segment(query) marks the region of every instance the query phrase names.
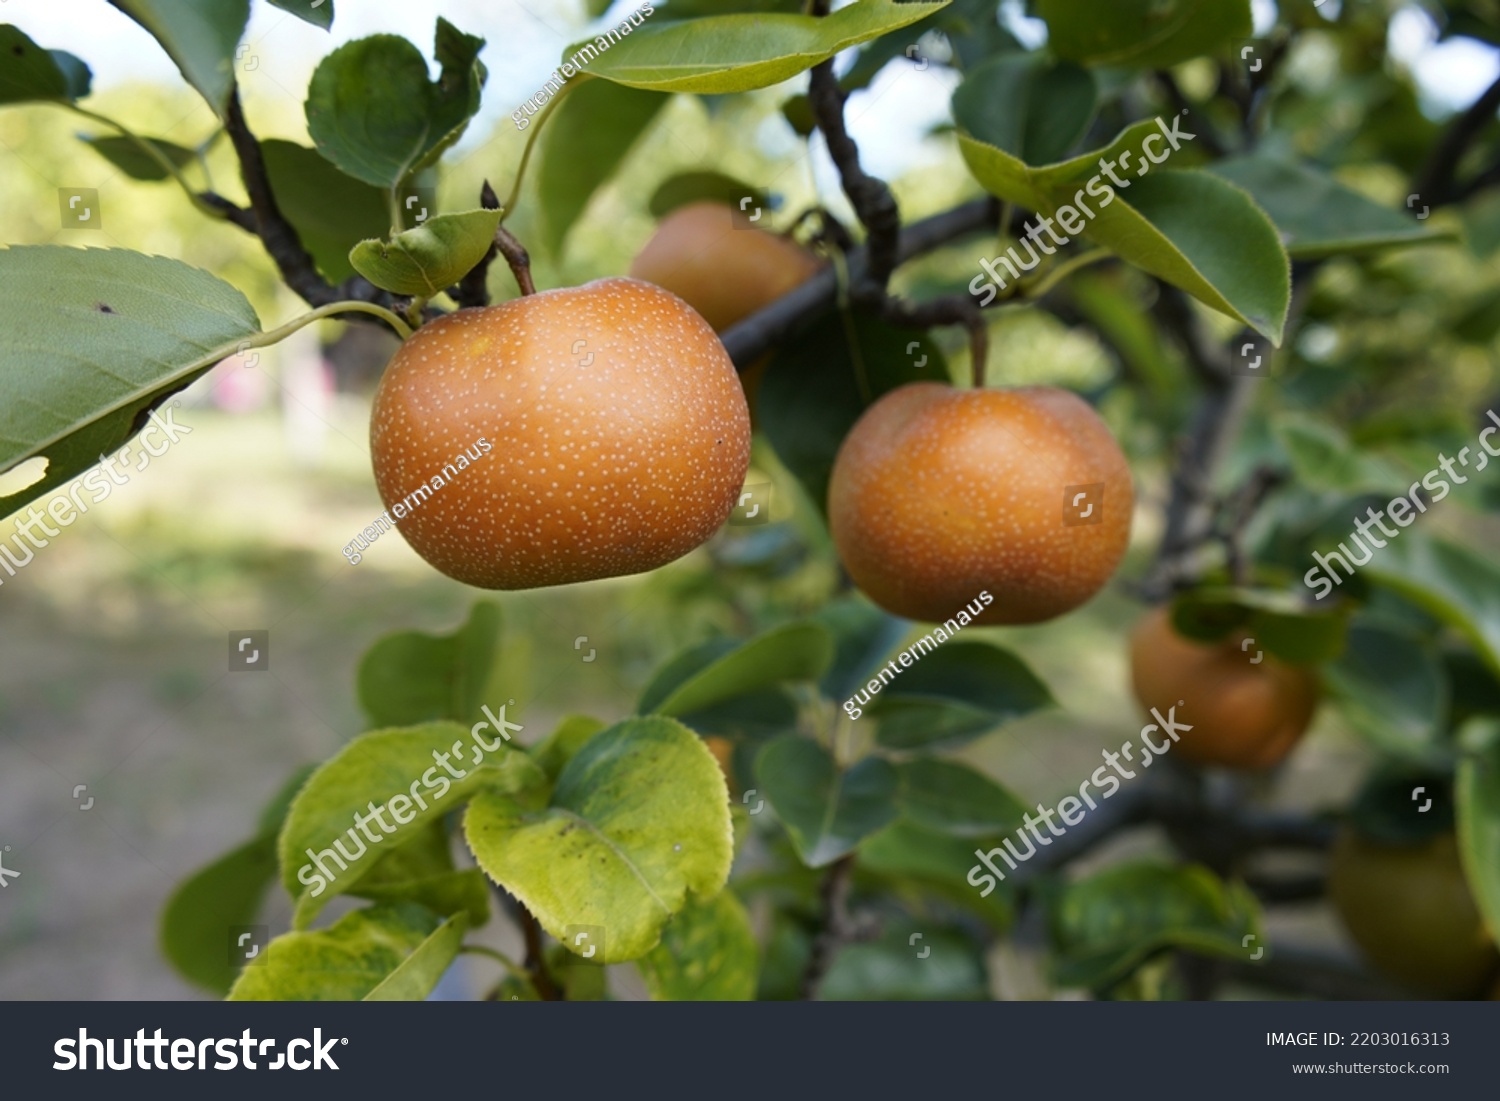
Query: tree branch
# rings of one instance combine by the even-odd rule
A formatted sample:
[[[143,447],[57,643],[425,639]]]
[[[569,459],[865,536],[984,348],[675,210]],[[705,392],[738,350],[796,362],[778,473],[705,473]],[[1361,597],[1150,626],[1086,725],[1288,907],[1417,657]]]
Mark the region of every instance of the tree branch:
[[[1471,106],[1451,123],[1413,183],[1413,191],[1424,204],[1435,208],[1461,198],[1460,190],[1456,186],[1456,173],[1464,155],[1485,127],[1493,122],[1500,107],[1500,78],[1497,78]]]

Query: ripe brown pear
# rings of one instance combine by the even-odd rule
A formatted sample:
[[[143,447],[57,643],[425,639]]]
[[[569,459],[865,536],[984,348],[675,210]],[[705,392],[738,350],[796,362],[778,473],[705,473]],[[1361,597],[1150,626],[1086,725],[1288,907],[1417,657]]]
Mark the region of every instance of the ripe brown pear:
[[[1380,971],[1418,993],[1434,997],[1470,997],[1484,990],[1500,961],[1464,877],[1454,834],[1446,833],[1415,845],[1394,845],[1374,841],[1346,828],[1339,833],[1329,858],[1329,898],[1364,956]]]
[[[1246,636],[1236,632],[1220,643],[1204,644],[1181,637],[1172,627],[1168,610],[1160,607],[1147,615],[1133,632],[1130,649],[1132,681],[1136,697],[1145,711],[1155,708],[1163,714],[1176,706],[1178,721],[1194,727],[1181,735],[1172,753],[1195,763],[1251,770],[1269,768],[1285,758],[1307,730],[1317,706],[1320,690],[1316,676],[1306,669],[1288,665],[1265,653],[1259,663],[1252,663],[1255,648],[1241,649]]]
[[[828,501],[832,537],[850,577],[876,604],[897,615],[928,622],[944,622],[987,590],[994,600],[971,619],[980,624],[1028,624],[1048,620],[1083,604],[1111,578],[1127,549],[1133,509],[1133,490],[1127,462],[1105,424],[1087,403],[1070,392],[1044,387],[962,390],[936,382],[919,382],[890,391],[866,411],[843,442],[832,470]]]
[[[823,266],[817,257],[793,241],[744,222],[735,225],[736,212],[719,202],[701,201],[681,206],[662,219],[656,232],[631,264],[630,275],[656,284],[677,295],[699,312],[716,332],[721,333],[802,284]],[[766,355],[747,368],[740,378],[751,403],[771,356]]]
[[[416,552],[445,575],[484,589],[517,589],[564,584],[646,571],[675,560],[703,543],[725,522],[737,501],[750,458],[749,412],[731,361],[708,324],[679,298],[644,281],[613,278],[451,314],[422,327],[398,349],[377,390],[370,424],[376,484],[393,520]]]

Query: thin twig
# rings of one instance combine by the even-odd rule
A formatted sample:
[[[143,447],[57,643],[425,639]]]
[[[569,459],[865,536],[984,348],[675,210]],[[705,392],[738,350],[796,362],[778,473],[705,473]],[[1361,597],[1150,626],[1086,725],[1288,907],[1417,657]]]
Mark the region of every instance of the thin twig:
[[[1461,189],[1456,187],[1456,174],[1463,157],[1475,139],[1493,122],[1500,107],[1500,78],[1497,78],[1473,104],[1450,124],[1413,183],[1413,191],[1426,206],[1437,207],[1457,199]]]

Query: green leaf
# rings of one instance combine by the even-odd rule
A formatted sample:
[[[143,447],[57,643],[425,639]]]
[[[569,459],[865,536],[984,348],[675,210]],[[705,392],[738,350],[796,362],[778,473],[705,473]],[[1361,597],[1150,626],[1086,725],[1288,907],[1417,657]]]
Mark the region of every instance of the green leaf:
[[[352,248],[363,240],[383,236],[390,229],[390,213],[385,195],[380,189],[343,173],[314,149],[276,138],[261,141],[264,162],[276,202],[325,278],[338,284],[356,273],[348,258]]]
[[[463,212],[438,215],[411,229],[403,231],[388,241],[368,240],[355,245],[348,259],[353,268],[375,285],[399,294],[430,298],[454,285],[483,259],[492,245],[502,212],[498,210],[477,209]]]
[[[373,992],[427,942],[439,926],[440,918],[423,907],[408,905],[379,905],[349,913],[327,929],[309,932],[289,932],[270,941],[261,963],[244,968],[227,998],[232,1001],[356,1001]]]
[[[150,408],[236,350],[236,344],[261,332],[254,310],[239,291],[211,275],[176,261],[123,250],[78,249],[54,246],[9,247],[0,251],[0,393],[0,473],[38,455],[49,460],[44,479],[0,501],[0,515],[6,515],[98,464],[101,455],[116,451],[145,425]]]
[[[250,5],[249,0],[110,0],[113,4],[149,31],[176,64],[186,81],[201,93],[217,114],[223,118],[234,82],[235,52],[248,22]]]
[[[839,769],[825,748],[799,735],[789,734],[774,739],[762,749],[756,760],[756,778],[789,834],[802,860],[812,867],[825,866],[857,848],[860,842],[892,821],[896,815],[897,773],[890,763],[878,757],[867,757],[846,770]]]
[[[478,108],[486,71],[476,58],[485,40],[461,33],[440,17],[437,22],[435,52],[442,69],[437,82],[429,81],[427,61],[412,43],[396,35],[376,35],[347,43],[325,57],[312,76],[306,103],[308,131],[319,151],[348,175],[388,190],[435,159],[459,137]]]
[[[1055,703],[1048,688],[1018,657],[1006,650],[981,642],[940,642],[930,632],[907,649],[918,659],[887,683],[868,706],[867,713],[877,719],[876,741],[889,748],[908,749],[966,742],[1002,724]]]
[[[554,782],[566,765],[591,738],[605,728],[607,724],[588,716],[577,715],[565,718],[555,730],[529,752],[532,758]]]
[[[862,596],[856,595],[826,603],[812,618],[832,631],[835,645],[834,660],[820,683],[821,692],[829,698],[841,701],[865,682],[871,671],[883,664],[884,658],[910,629],[910,623],[878,608]]]
[[[738,206],[740,200],[748,197],[758,206],[769,209],[771,205],[768,192],[721,173],[708,171],[696,171],[672,176],[659,185],[649,201],[648,208],[653,217],[660,219],[677,208],[701,201],[711,201],[733,207]]]
[[[465,624],[449,635],[432,635],[417,631],[397,632],[379,639],[362,657],[357,677],[359,702],[375,727],[405,726],[432,720],[447,719],[466,724],[480,718],[486,685],[494,669],[501,628],[501,608],[490,600],[475,603]]]
[[[1389,463],[1354,446],[1344,432],[1328,422],[1309,415],[1286,413],[1278,416],[1272,426],[1273,433],[1289,457],[1299,487],[1354,495],[1364,492],[1401,494],[1411,482]]]
[[[465,913],[456,913],[431,934],[384,979],[361,1000],[368,1001],[424,1001],[456,958],[462,945],[462,939],[469,926],[469,916]]]
[[[1253,953],[1245,938],[1255,936],[1265,945],[1257,901],[1241,883],[1224,883],[1204,867],[1175,867],[1143,862],[1115,866],[1065,887],[1051,912],[1051,934],[1057,950],[1055,968],[1058,984],[1104,990],[1122,980],[1155,953],[1170,946],[1227,958],[1249,959]]]
[[[1208,586],[1181,594],[1171,607],[1172,625],[1183,637],[1205,643],[1219,643],[1238,631],[1253,641],[1240,644],[1248,655],[1251,645],[1293,665],[1321,664],[1337,657],[1344,650],[1349,618],[1342,606],[1330,611],[1308,602],[1307,592],[1223,586]]]
[[[80,135],[80,139],[133,179],[155,182],[169,179],[169,174],[159,162],[141,149],[134,140],[120,136],[107,136],[97,137]],[[144,139],[179,169],[190,163],[198,156],[194,150],[159,139]]]
[[[546,931],[582,956],[577,926],[588,926],[602,943],[587,942],[598,964],[637,959],[656,946],[666,920],[683,909],[690,891],[702,898],[716,895],[727,879],[732,853],[732,831],[725,780],[714,758],[696,735],[672,718],[631,718],[592,737],[562,770],[548,806],[531,810],[495,793],[474,798],[464,821],[465,836],[479,865],[532,912]]]
[[[1500,673],[1500,564],[1467,548],[1406,532],[1403,538],[1390,541],[1365,569],[1382,584],[1398,592],[1465,634],[1494,672]]]
[[[963,930],[907,920],[891,922],[876,942],[845,946],[836,956],[817,992],[819,1001],[962,1001],[985,1000],[988,996],[988,983],[981,946]]]
[[[1074,63],[1049,61],[1038,54],[1007,54],[990,59],[969,72],[953,94],[952,108],[956,124],[973,137],[1003,150],[1029,164],[1048,164],[1062,159],[1087,130],[1095,112],[1098,95],[1094,77]]]
[[[1059,57],[1096,65],[1126,65],[1145,68],[1164,68],[1213,51],[1227,43],[1252,37],[1253,23],[1249,0],[1108,0],[1036,0],[1035,13],[1049,25],[1048,48]]]
[[[488,750],[500,735],[474,735],[458,723],[436,722],[407,728],[374,731],[354,739],[313,774],[294,801],[278,843],[283,884],[296,901],[293,925],[303,929],[336,894],[349,891],[377,865],[387,840],[399,845],[482,789],[529,795],[545,790],[546,776],[523,752],[503,744]],[[367,806],[373,801],[382,814],[373,818]],[[448,758],[450,773],[435,754]],[[391,828],[381,823],[387,811]],[[356,816],[366,824],[358,828]]]
[[[1008,881],[992,884],[987,894],[967,879],[971,870],[979,866],[976,854],[1000,847],[1002,838],[997,834],[978,839],[957,837],[920,826],[903,816],[869,838],[860,846],[857,866],[862,870],[893,880],[898,887],[907,883],[978,915],[997,933],[1008,929],[1014,919],[1013,891]]]
[[[1019,827],[1026,810],[1012,794],[978,771],[959,763],[932,758],[919,758],[896,766],[901,781],[896,803],[902,814],[918,826],[959,837],[971,838],[1009,832]]]
[[[538,170],[537,189],[544,239],[550,251],[556,253],[598,189],[612,177],[670,97],[657,93],[623,87],[583,75],[574,78],[576,84],[565,86],[566,98],[550,115],[539,141],[541,158]]]
[[[221,996],[230,990],[239,967],[231,961],[231,928],[253,924],[277,869],[275,834],[263,835],[229,852],[197,872],[177,887],[165,906],[161,921],[161,946],[166,957],[183,976]]]
[[[0,23],[0,56],[5,56],[6,64],[0,74],[0,105],[36,101],[73,101],[88,95],[92,76],[87,66],[73,55],[40,47],[16,26]]]
[[[676,658],[659,672],[643,693],[638,709],[640,713],[678,716],[704,709],[721,702],[791,680],[817,680],[831,664],[834,644],[827,629],[811,621],[776,627],[734,648],[720,650],[723,640],[717,640],[708,648],[696,648]]]
[[[1209,170],[1246,190],[1265,211],[1279,231],[1290,256],[1295,259],[1314,259],[1340,254],[1356,254],[1437,242],[1451,238],[1451,233],[1434,230],[1404,214],[1379,205],[1327,175],[1309,167],[1262,155],[1230,158],[1213,164]]]
[[[490,916],[489,889],[488,881],[480,870],[469,868],[395,882],[371,883],[373,876],[367,877],[350,890],[350,894],[370,901],[391,903],[404,902],[416,903],[437,913],[463,914],[474,927],[484,924]]]
[[[334,16],[334,0],[268,0],[273,6],[289,12],[308,23],[326,30],[330,29]]]
[[[938,3],[861,0],[822,18],[788,14],[731,14],[684,21],[646,23],[589,62],[592,75],[637,88],[704,94],[744,92],[780,83],[850,47],[904,27],[942,9],[948,0]]]
[[[1458,815],[1460,850],[1466,876],[1493,940],[1500,944],[1500,724],[1492,720],[1479,720],[1467,726],[1460,737],[1467,751],[1458,768],[1455,791]]]
[[[736,740],[759,741],[796,728],[798,713],[796,701],[785,687],[777,686],[756,691],[677,716],[683,723],[702,735],[723,737]]]
[[[636,963],[654,1000],[693,1001],[747,1001],[755,998],[759,968],[759,952],[746,909],[731,891],[723,890],[710,901],[692,900],[664,927],[660,944]]]
[[[1448,680],[1439,654],[1432,642],[1399,625],[1362,619],[1351,626],[1343,655],[1324,669],[1325,682],[1339,699],[1340,710],[1355,729],[1386,753],[1428,762],[1446,756],[1440,741],[1448,709]]]
[[[835,311],[817,322],[795,340],[780,346],[768,367],[756,399],[756,415],[777,456],[805,488],[811,502],[826,516],[828,483],[838,449],[861,413],[887,392],[914,381],[950,381],[941,351],[924,332],[897,328],[861,312],[848,321],[855,335],[853,345],[844,318]]]

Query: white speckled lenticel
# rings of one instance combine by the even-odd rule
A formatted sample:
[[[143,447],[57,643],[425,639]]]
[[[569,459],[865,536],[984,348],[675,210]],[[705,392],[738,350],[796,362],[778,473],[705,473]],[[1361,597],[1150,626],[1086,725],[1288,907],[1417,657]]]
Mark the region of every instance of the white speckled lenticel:
[[[477,587],[512,590],[570,583],[653,570],[701,545],[725,522],[737,501],[749,463],[750,427],[746,401],[733,364],[708,324],[679,298],[642,280],[612,278],[449,315],[420,328],[396,353],[377,390],[370,425],[376,487],[402,534],[423,558],[446,575]]]

